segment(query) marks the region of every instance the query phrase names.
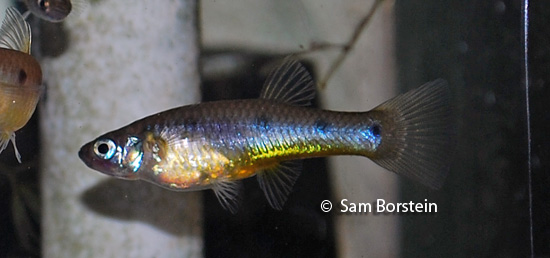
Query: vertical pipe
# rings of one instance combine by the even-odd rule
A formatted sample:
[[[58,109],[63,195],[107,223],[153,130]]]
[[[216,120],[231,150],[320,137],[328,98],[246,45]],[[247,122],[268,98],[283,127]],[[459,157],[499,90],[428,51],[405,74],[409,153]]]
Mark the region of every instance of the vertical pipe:
[[[393,215],[375,215],[376,199],[382,199],[386,202],[394,203],[398,201],[397,175],[384,169],[365,158],[344,156],[331,158],[330,162],[334,189],[333,209],[339,212],[341,199],[348,199],[348,203],[374,203],[372,212],[350,215],[335,215],[337,251],[338,256],[345,257],[397,257],[400,253],[400,245],[399,216]],[[326,86],[326,90],[320,94],[328,109],[356,111],[364,111],[369,110],[396,95],[395,88],[395,65],[393,25],[394,21],[393,1],[384,1],[376,11],[370,23],[366,26],[355,47]],[[350,1],[347,7],[341,7],[339,15],[333,15],[340,18],[340,24],[357,24],[358,20],[368,13],[368,9],[376,1]],[[336,25],[329,27],[334,34],[340,26]],[[352,34],[348,32],[344,39],[345,40]],[[363,8],[353,8],[359,5]],[[348,25],[351,31],[353,26]]]
[[[42,63],[47,91],[41,105],[42,146],[43,230],[43,252],[46,257],[199,257],[202,251],[201,207],[199,195],[195,193],[174,193],[145,183],[112,179],[89,169],[78,159],[77,152],[82,144],[105,132],[116,129],[144,116],[173,107],[197,102],[199,79],[197,65],[198,51],[196,25],[196,0],[132,1],[105,0],[90,2],[85,10],[67,20],[63,25],[67,33],[68,45],[63,54],[55,58],[43,58]],[[42,35],[42,40],[55,40],[56,35]]]

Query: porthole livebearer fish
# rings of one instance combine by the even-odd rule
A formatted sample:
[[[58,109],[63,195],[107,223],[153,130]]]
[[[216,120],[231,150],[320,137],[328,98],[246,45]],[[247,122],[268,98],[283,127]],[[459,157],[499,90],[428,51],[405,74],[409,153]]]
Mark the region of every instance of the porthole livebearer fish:
[[[453,128],[451,118],[450,92],[445,81],[437,80],[389,100],[368,112],[340,112],[323,110],[306,107],[314,97],[314,86],[311,76],[299,62],[288,59],[270,74],[264,85],[259,99],[208,102],[179,107],[144,118],[119,129],[105,134],[86,144],[79,150],[79,156],[88,167],[114,177],[132,180],[144,180],[172,190],[185,191],[212,189],[223,207],[235,213],[238,209],[241,180],[255,175],[270,205],[281,210],[300,172],[300,159],[336,155],[358,155],[367,157],[386,169],[405,176],[434,189],[440,188],[446,176],[452,147]]]
[[[22,16],[13,6],[6,10],[6,15],[0,28],[0,154],[6,147],[11,139],[15,152],[18,161],[21,162],[21,157],[17,149],[15,142],[15,132],[24,126],[29,120],[34,112],[43,88],[42,83],[42,73],[40,65],[30,54],[31,50],[31,30],[29,24],[24,20]]]
[[[76,11],[77,13],[84,9],[86,5],[86,0],[20,0],[25,4],[29,11],[39,18],[45,20],[49,22],[60,22],[64,21],[67,17]],[[28,13],[25,13],[25,17],[27,17]]]

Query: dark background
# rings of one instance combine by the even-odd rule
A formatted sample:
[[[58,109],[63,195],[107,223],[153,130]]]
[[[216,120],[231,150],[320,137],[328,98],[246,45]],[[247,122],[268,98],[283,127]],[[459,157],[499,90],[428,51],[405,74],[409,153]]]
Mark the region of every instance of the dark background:
[[[530,255],[530,230],[528,148],[523,39],[521,1],[415,1],[398,1],[396,7],[398,46],[399,79],[402,85],[416,84],[438,77],[447,78],[454,91],[457,104],[458,130],[458,140],[454,163],[441,196],[441,211],[435,219],[428,220],[419,216],[403,217],[403,255],[414,257],[525,257]],[[409,196],[417,194],[413,189],[403,189],[402,196]],[[534,25],[532,30],[537,31]]]

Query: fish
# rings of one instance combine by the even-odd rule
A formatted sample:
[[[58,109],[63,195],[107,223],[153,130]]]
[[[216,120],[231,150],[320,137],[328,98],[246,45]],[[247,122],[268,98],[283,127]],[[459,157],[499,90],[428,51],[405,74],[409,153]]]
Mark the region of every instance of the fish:
[[[35,110],[43,89],[42,82],[42,72],[41,67],[37,60],[31,54],[31,43],[32,39],[30,26],[19,12],[13,7],[6,9],[6,15],[0,28],[0,154],[6,147],[11,139],[17,160],[21,163],[21,156],[17,149],[15,139],[15,131],[19,130],[28,122]]]
[[[212,189],[223,208],[236,214],[241,198],[242,179],[256,176],[260,187],[272,208],[281,210],[301,171],[301,159],[341,155],[355,155],[367,157],[384,168],[414,180],[433,189],[440,189],[448,172],[453,140],[452,109],[449,85],[444,80],[439,79],[391,99],[368,112],[342,112],[317,109],[309,106],[316,94],[313,78],[300,62],[289,58],[271,72],[264,83],[259,99],[229,100],[206,102],[174,108],[143,118],[119,129],[105,134],[83,145],[77,155],[90,168],[113,177],[128,180],[143,180],[168,189],[178,191],[188,191]]]
[[[28,9],[28,11],[36,16],[41,19],[51,22],[56,23],[64,21],[70,14],[76,10],[78,12],[85,7],[86,3],[85,0],[21,0],[25,5]],[[27,13],[25,16],[29,15]]]

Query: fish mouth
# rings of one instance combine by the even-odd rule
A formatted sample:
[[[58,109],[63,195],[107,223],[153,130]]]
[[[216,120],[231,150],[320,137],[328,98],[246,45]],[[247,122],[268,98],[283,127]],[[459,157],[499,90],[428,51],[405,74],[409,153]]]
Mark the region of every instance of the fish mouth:
[[[93,148],[93,143],[89,143],[83,146],[82,146],[78,153],[79,158],[81,159],[86,166],[92,169],[107,175],[116,176],[115,173],[113,173],[110,162],[108,160],[104,160],[96,157],[92,150]]]
[[[126,169],[116,164],[111,162],[111,160],[107,160],[100,158],[96,156],[93,150],[94,146],[94,142],[86,144],[82,146],[78,153],[79,158],[81,159],[86,166],[103,174],[126,180],[137,180],[138,178],[136,173],[131,173]]]
[[[92,156],[91,153],[90,148],[91,150],[91,143],[90,145],[89,143],[83,146],[82,146],[78,153],[79,158],[89,167],[93,169],[97,169],[92,165],[96,162],[97,162],[97,159]]]
[[[112,165],[111,165],[109,160],[105,160],[97,157],[93,151],[93,141],[92,143],[84,144],[86,145],[82,146],[78,153],[79,158],[81,159],[86,166],[92,169],[108,175],[112,175],[113,173],[112,168],[111,170]]]

